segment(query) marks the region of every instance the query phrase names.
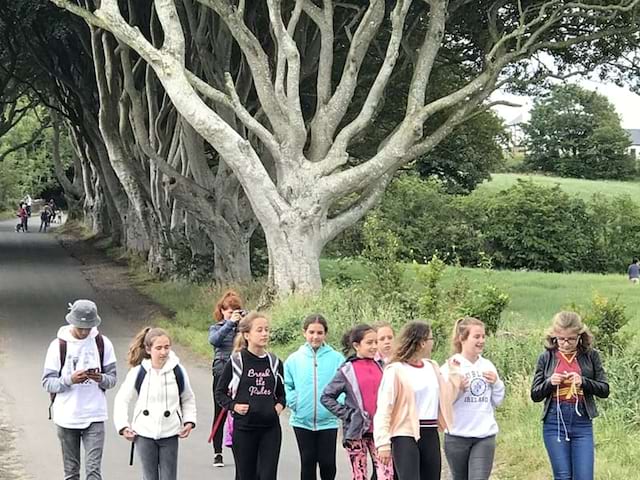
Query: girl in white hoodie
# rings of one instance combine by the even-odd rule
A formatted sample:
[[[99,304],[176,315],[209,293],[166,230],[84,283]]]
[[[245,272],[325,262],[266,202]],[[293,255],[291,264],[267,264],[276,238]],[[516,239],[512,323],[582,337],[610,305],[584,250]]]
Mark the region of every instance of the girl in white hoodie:
[[[187,438],[196,424],[196,413],[195,398],[186,371],[179,363],[179,359],[171,349],[171,341],[165,330],[147,327],[137,334],[129,350],[128,362],[131,367],[124,382],[117,393],[114,404],[114,420],[117,431],[127,439],[135,443],[143,470],[143,480],[177,480],[178,438]],[[128,419],[129,404],[135,401],[132,421]]]
[[[459,366],[459,372],[463,377],[463,388],[453,406],[454,420],[445,433],[444,444],[445,454],[454,480],[489,480],[493,464],[498,428],[493,411],[504,400],[505,388],[493,363],[481,356],[485,343],[485,328],[483,322],[473,317],[459,318],[455,323],[452,341],[454,355],[441,368],[443,375],[447,376],[451,365]]]

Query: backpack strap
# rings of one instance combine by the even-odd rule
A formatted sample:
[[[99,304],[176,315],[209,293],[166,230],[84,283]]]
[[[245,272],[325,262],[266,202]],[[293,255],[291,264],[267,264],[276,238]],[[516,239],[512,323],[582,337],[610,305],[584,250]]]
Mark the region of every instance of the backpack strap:
[[[58,338],[59,351],[60,367],[58,373],[58,377],[61,377],[62,372],[65,362],[66,362],[67,344],[66,340]],[[52,418],[52,409],[57,393],[50,393],[50,402],[48,410],[49,415],[48,418],[50,421]]]
[[[231,363],[232,367],[232,379],[229,384],[228,388],[231,398],[235,398],[240,381],[243,371],[243,362],[242,358],[241,351],[233,353],[230,358]]]
[[[173,370],[178,388],[179,395],[181,398],[182,393],[184,392],[185,386],[185,382],[184,373],[180,365],[176,365],[173,369]]]
[[[99,354],[100,364],[101,371],[104,371],[104,366],[105,348],[104,339],[101,333],[98,333],[95,338],[95,340]]]
[[[147,373],[147,371],[140,363],[136,378],[134,386],[137,393],[139,396],[140,392],[141,386]]]
[[[278,370],[280,365],[280,361],[278,357],[274,354],[268,351],[267,354],[269,359],[270,367],[274,376],[274,389],[273,394],[275,399],[278,382],[284,383],[284,381],[280,374]]]

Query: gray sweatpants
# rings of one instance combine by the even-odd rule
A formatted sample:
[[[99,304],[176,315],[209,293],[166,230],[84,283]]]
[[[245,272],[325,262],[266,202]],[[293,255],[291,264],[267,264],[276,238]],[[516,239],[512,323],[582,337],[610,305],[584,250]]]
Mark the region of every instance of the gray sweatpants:
[[[101,465],[105,436],[104,422],[94,422],[84,429],[70,429],[57,426],[57,433],[61,444],[62,450],[64,473],[64,480],[80,480],[81,450],[81,442],[84,449],[85,455],[85,466],[86,480],[102,480]]]
[[[145,437],[137,436],[135,442],[135,447],[142,465],[143,475],[143,480],[177,480],[178,445],[178,436],[174,436],[166,438],[155,440]]]
[[[444,441],[444,450],[453,480],[488,480],[492,469],[496,444],[496,439],[495,435],[484,438],[469,438],[456,436],[445,434]]]

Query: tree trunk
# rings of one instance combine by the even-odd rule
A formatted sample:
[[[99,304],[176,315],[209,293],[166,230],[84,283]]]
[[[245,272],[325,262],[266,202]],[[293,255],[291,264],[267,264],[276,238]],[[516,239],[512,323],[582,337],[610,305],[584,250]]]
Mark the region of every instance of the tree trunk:
[[[238,235],[224,229],[220,229],[215,233],[214,254],[214,275],[216,282],[223,284],[242,284],[247,283],[252,279],[250,261],[250,237],[248,238],[244,235]]]
[[[292,225],[292,228],[279,228],[281,225],[274,225],[264,229],[269,253],[269,283],[274,286],[279,295],[284,296],[295,293],[306,293],[319,291],[322,285],[319,264],[320,257],[323,246],[312,228],[302,228],[298,225]]]

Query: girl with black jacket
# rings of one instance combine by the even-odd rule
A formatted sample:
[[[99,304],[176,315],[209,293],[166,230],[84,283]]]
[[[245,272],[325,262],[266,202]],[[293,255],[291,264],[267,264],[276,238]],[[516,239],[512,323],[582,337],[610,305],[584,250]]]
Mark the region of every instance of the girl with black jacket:
[[[224,467],[222,451],[223,429],[224,422],[222,418],[218,419],[223,413],[223,408],[217,401],[215,397],[215,390],[224,369],[231,355],[238,324],[242,316],[242,301],[239,295],[233,290],[227,290],[217,303],[213,312],[213,316],[216,322],[209,327],[209,343],[214,347],[214,358],[212,366],[213,379],[212,388],[214,395],[214,425],[217,421],[219,426],[213,437],[214,460],[213,467]]]
[[[594,446],[592,421],[598,414],[594,397],[607,398],[609,394],[609,385],[598,352],[592,348],[593,338],[577,313],[563,311],[554,316],[552,326],[546,338],[546,350],[539,356],[531,389],[531,399],[536,402],[544,401],[543,419],[543,437],[555,479],[572,480],[590,480],[594,478]]]
[[[215,392],[216,399],[224,408],[232,412],[234,420],[232,449],[236,467],[236,479],[241,480],[276,480],[282,437],[279,416],[286,405],[282,363],[276,356],[266,351],[269,338],[269,322],[264,314],[252,311],[239,322],[235,346],[236,350],[224,368]]]

